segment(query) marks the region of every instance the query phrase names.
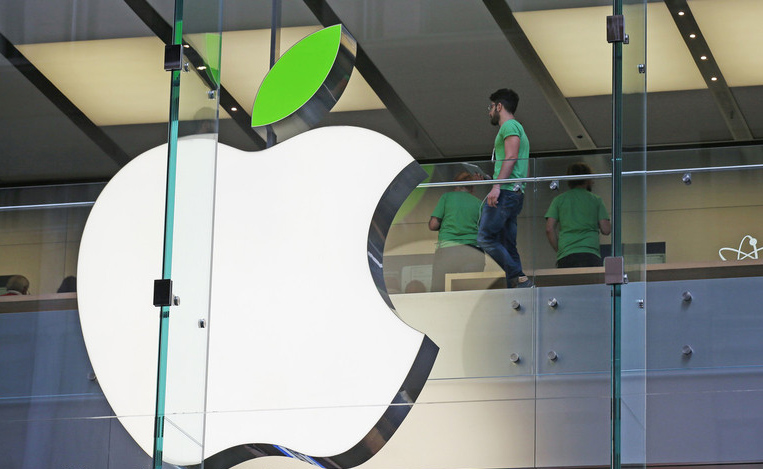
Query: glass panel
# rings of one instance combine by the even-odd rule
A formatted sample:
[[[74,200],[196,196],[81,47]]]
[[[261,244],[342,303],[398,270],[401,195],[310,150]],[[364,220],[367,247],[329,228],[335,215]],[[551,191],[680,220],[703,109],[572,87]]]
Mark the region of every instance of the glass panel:
[[[148,467],[153,405],[136,412],[121,407],[118,417],[113,407],[115,366],[104,363],[104,350],[94,349],[93,336],[82,340],[87,321],[78,311],[81,299],[79,261],[84,228],[94,202],[110,178],[138,154],[167,142],[167,75],[161,65],[163,42],[125,2],[108,0],[90,1],[64,1],[49,5],[11,0],[0,5],[0,80],[3,92],[0,109],[2,170],[0,196],[0,281],[6,293],[8,276],[20,273],[30,282],[28,294],[0,297],[0,388],[0,440],[3,444],[4,466],[12,469],[32,467]],[[155,313],[150,304],[150,287],[134,277],[126,276],[121,264],[100,269],[94,274],[123,293],[105,289],[108,300],[97,302],[95,315],[109,318],[112,328],[106,336],[111,349],[136,358],[144,350],[130,341],[130,325],[142,322],[142,314],[110,315],[125,298],[139,298]],[[114,224],[140,225],[152,210],[142,205],[137,216],[129,211],[112,213]],[[135,390],[132,374],[118,391],[127,391],[132,402],[140,402],[141,391]],[[144,450],[124,428],[148,426],[147,438],[141,440]],[[126,246],[116,241],[108,251],[116,255]],[[127,204],[141,189],[121,194]],[[152,361],[144,369],[156,363],[156,345],[151,346]]]
[[[173,282],[173,295],[180,299],[170,308],[161,308],[167,343],[166,363],[162,363],[161,350],[159,368],[166,367],[166,393],[163,397],[160,378],[157,412],[161,413],[160,403],[164,400],[164,441],[157,443],[163,461],[178,465],[200,464],[204,458],[208,328],[211,278],[212,244],[216,163],[221,34],[221,6],[219,1],[195,0],[177,0],[175,8],[175,35],[178,42],[182,30],[183,56],[184,65],[182,71],[173,71],[172,97],[179,96],[179,100],[170,102],[170,130],[168,178],[168,225],[164,249],[171,249],[171,256],[165,255],[165,273]]]
[[[4,465],[10,468],[72,466],[77,467],[124,467],[150,464],[150,458],[134,442],[115,417],[99,385],[88,357],[80,329],[75,293],[31,295],[32,301],[22,301],[7,297],[0,299],[0,341],[3,345],[3,352],[0,358],[0,432],[3,436],[0,446],[6,456]]]
[[[621,117],[622,175],[615,178],[614,192],[619,191],[621,196],[620,221],[615,228],[621,230],[620,234],[613,234],[613,241],[617,237],[622,243],[622,251],[628,283],[614,286],[614,314],[618,322],[614,331],[614,360],[620,359],[619,376],[615,375],[613,382],[619,379],[620,415],[620,453],[622,465],[645,467],[647,460],[646,442],[647,438],[646,402],[647,394],[646,356],[646,252],[646,198],[647,194],[646,177],[646,75],[643,68],[646,64],[646,24],[647,2],[643,0],[624,0],[621,8],[625,19],[625,32],[629,38],[629,43],[622,46],[622,113]]]
[[[609,289],[603,282],[602,251],[606,252],[611,244],[609,236],[601,234],[600,220],[608,220],[611,208],[610,156],[604,153],[568,157],[545,157],[536,159],[533,174],[540,179],[535,185],[535,209],[533,239],[537,293],[537,358],[536,457],[538,466],[577,465],[606,465],[609,457],[609,381],[610,359],[609,351],[610,319],[608,313],[610,300]],[[576,428],[585,428],[586,432],[572,431]],[[590,177],[580,175],[590,173]]]
[[[532,375],[534,358],[534,292],[530,289],[506,290],[505,272],[489,257],[476,246],[479,220],[483,202],[492,184],[482,180],[493,165],[489,162],[427,165],[427,183],[435,186],[416,189],[403,204],[391,227],[386,241],[383,261],[385,282],[398,315],[411,326],[428,334],[441,349],[430,379],[483,378]],[[524,209],[519,222],[520,231],[518,238],[520,252],[531,252],[533,216],[524,216]],[[449,183],[455,180],[461,181],[457,187],[435,187],[439,183]],[[414,295],[423,292],[432,292],[438,295]],[[469,180],[473,177],[474,184],[463,185]],[[526,256],[527,263],[532,266],[531,257]]]
[[[750,305],[758,304],[762,285],[758,241],[761,237],[760,214],[761,148],[749,139],[760,138],[760,122],[751,91],[760,89],[748,74],[757,68],[756,59],[734,60],[732,51],[743,51],[751,34],[759,34],[750,22],[760,4],[739,2],[721,4],[691,0],[682,5],[685,21],[675,21],[690,55],[713,66],[698,68],[699,89],[694,92],[696,109],[681,109],[682,114],[698,116],[708,115],[722,123],[715,132],[685,133],[679,121],[663,127],[667,133],[686,140],[737,140],[732,144],[648,152],[648,241],[664,244],[664,264],[648,266],[648,337],[649,399],[647,411],[651,429],[648,442],[650,460],[658,465],[681,461],[691,464],[700,461],[742,462],[761,459],[749,448],[749,429],[761,424],[758,415],[747,410],[760,405],[761,389],[757,376],[762,362],[751,337],[761,331]],[[680,421],[664,417],[667,410],[679,406],[687,416]],[[736,27],[724,35],[718,25],[732,20]],[[677,433],[679,425],[691,430]],[[670,12],[677,17],[675,6]]]
[[[751,274],[735,270],[744,269],[760,257],[757,245],[760,229],[759,216],[760,203],[754,195],[762,174],[763,154],[757,145],[697,150],[677,150],[653,151],[649,153],[648,237],[651,243],[659,243],[663,256],[658,260],[669,265],[653,266],[648,277],[650,281],[673,279],[705,278],[737,277]],[[699,220],[714,220],[718,223],[704,223]],[[704,236],[695,236],[701,231]]]

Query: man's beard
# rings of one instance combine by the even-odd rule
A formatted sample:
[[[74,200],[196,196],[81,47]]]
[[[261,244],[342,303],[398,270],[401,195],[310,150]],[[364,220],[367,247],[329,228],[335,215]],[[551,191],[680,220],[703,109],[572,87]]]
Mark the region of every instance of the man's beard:
[[[493,126],[497,126],[498,125],[500,116],[496,114],[492,114],[494,115],[490,116],[490,121]]]

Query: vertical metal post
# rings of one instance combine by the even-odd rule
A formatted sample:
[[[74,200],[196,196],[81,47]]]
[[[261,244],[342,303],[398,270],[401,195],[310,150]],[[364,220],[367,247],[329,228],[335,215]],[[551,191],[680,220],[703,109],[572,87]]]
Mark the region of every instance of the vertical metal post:
[[[612,45],[613,58],[612,63],[612,116],[613,120],[612,136],[613,140],[612,148],[612,256],[619,257],[623,255],[622,240],[622,170],[623,94],[622,41],[614,41]],[[621,399],[622,395],[621,378],[621,292],[622,284],[612,284],[611,327],[611,449],[610,465],[611,469],[621,469]],[[613,0],[613,15],[623,15],[622,0]]]
[[[270,55],[269,68],[272,68],[276,62],[280,57],[280,44],[281,24],[282,0],[272,0],[271,28]],[[277,137],[273,131],[271,126],[266,126],[267,138],[266,147],[269,148],[277,143]]]
[[[164,249],[163,256],[162,279],[171,279],[174,220],[177,149],[180,87],[180,78],[181,70],[172,70],[171,75],[170,107],[168,133],[168,154],[166,192],[166,203],[164,233]],[[160,314],[158,354],[158,364],[154,432],[153,469],[161,469],[163,458],[163,446],[167,366],[169,329],[169,312],[170,306],[161,306]],[[175,0],[174,21],[172,45],[182,45],[183,0]]]

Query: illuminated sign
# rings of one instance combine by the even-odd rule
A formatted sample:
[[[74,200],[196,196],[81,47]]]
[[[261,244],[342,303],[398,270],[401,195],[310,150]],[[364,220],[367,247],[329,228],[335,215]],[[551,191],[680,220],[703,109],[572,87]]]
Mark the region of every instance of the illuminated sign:
[[[294,457],[321,467],[353,467],[366,461],[384,445],[402,422],[425,384],[439,349],[425,335],[407,326],[394,313],[384,286],[380,260],[387,231],[401,202],[426,175],[403,147],[377,132],[352,127],[328,127],[308,131],[261,152],[244,152],[204,137],[179,139],[172,280],[181,304],[171,308],[163,461],[174,464],[226,468],[257,456],[276,455]],[[106,185],[92,210],[83,233],[78,264],[79,308],[84,340],[101,388],[126,431],[151,455],[157,375],[158,309],[151,305],[153,280],[161,276],[167,145],[149,150],[129,163]],[[214,228],[206,229],[210,213],[214,213]],[[206,319],[206,328],[200,328],[199,318]]]

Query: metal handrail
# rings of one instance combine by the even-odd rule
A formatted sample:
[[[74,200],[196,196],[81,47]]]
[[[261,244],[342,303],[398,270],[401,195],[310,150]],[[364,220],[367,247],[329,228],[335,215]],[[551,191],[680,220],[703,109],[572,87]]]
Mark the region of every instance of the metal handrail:
[[[45,204],[16,205],[12,206],[0,206],[0,212],[6,211],[29,210],[47,209],[68,208],[86,207],[93,206],[95,202],[93,201],[85,201],[83,202],[55,203]]]
[[[447,182],[421,183],[416,188],[454,187],[463,186],[487,185],[522,182],[534,182],[557,181],[585,179],[603,179],[612,177],[611,172],[585,175],[571,175],[543,176],[511,179]],[[763,164],[754,164],[752,165],[741,165],[685,168],[647,171],[624,171],[622,176],[635,176],[644,175],[648,176],[661,175],[727,171],[763,169]],[[21,205],[7,206],[0,206],[0,212],[10,211],[86,207],[94,205],[95,201],[83,201],[79,202]]]
[[[612,173],[597,173],[599,174],[575,175],[543,176],[521,178],[492,180],[494,179],[471,181],[447,182],[423,183],[418,185],[417,188],[451,187],[502,184],[506,183],[555,181],[589,179],[603,179],[612,177]],[[763,169],[763,164],[755,164],[753,165],[740,165],[709,167],[701,167],[644,171],[623,171],[622,176],[636,176],[641,175],[650,176],[655,175],[678,174],[740,170]]]

